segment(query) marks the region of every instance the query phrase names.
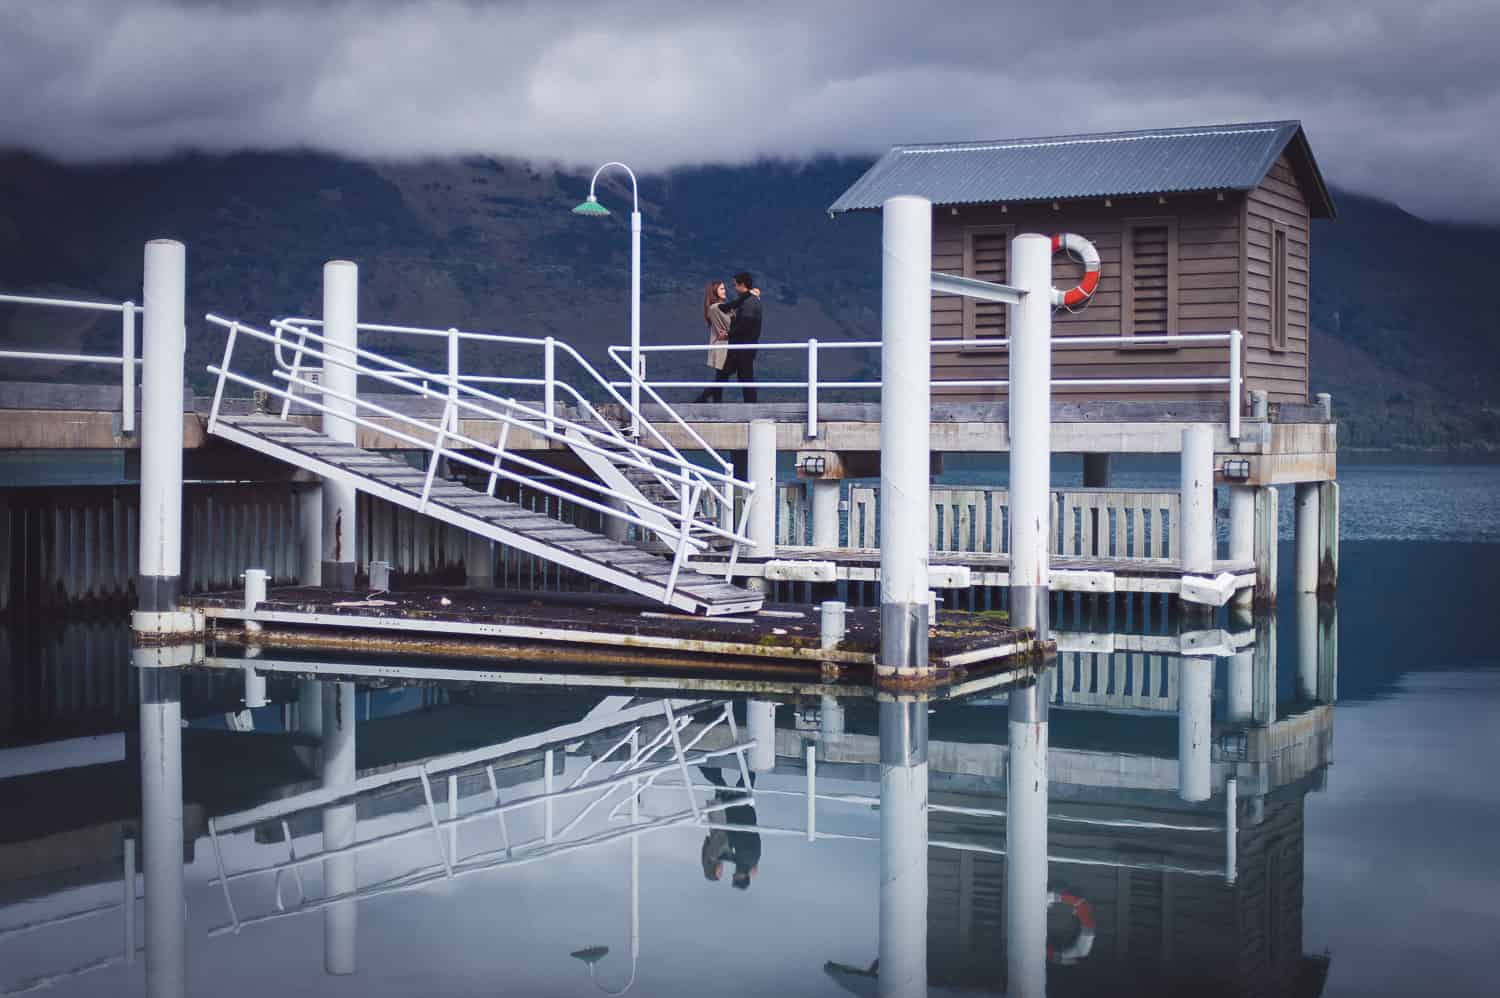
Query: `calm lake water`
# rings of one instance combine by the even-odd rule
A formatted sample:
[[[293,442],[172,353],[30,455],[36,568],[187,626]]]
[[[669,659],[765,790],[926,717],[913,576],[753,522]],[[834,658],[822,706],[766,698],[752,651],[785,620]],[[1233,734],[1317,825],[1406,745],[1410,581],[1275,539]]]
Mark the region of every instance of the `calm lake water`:
[[[115,995],[587,995],[624,989],[639,995],[1189,994],[1336,995],[1492,994],[1499,916],[1500,616],[1489,610],[1500,557],[1500,467],[1355,465],[1343,468],[1343,572],[1336,608],[1288,594],[1241,653],[1204,662],[1146,653],[1062,656],[1039,694],[987,690],[967,700],[916,706],[808,699],[780,704],[685,692],[679,701],[607,699],[613,691],[462,684],[320,682],[267,668],[269,705],[240,714],[241,675],[221,668],[136,675],[118,622],[58,623],[39,655],[0,664],[0,994]],[[139,951],[126,963],[122,879],[128,842],[141,872],[130,925]],[[1180,726],[1206,703],[1213,722],[1207,747],[1180,743]],[[1170,469],[1121,469],[1121,484],[1170,484]],[[765,735],[774,710],[775,732],[743,754],[755,799],[747,799],[736,740]],[[1008,782],[1046,766],[1046,800],[1035,781]],[[1249,639],[1256,626],[1224,617],[1222,626]],[[818,795],[809,841],[807,790]]]

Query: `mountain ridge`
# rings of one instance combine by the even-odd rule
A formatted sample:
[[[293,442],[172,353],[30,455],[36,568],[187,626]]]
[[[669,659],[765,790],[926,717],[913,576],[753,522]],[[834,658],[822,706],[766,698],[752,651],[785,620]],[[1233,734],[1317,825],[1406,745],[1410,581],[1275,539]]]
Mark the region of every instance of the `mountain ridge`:
[[[361,264],[361,316],[369,320],[565,338],[600,367],[605,345],[628,340],[628,183],[609,173],[600,178],[600,198],[614,213],[603,219],[578,218],[569,212],[588,192],[588,177],[521,161],[474,158],[404,163],[364,163],[311,152],[179,156],[150,163],[74,167],[15,152],[0,154],[0,287],[6,291],[119,298],[138,295],[141,244],[153,237],[181,238],[189,247],[189,314],[212,310],[254,321],[274,315],[316,314],[320,306],[320,267],[327,258],[350,258]],[[1498,329],[1477,291],[1486,287],[1486,254],[1500,228],[1426,221],[1378,199],[1336,190],[1340,220],[1314,223],[1311,294],[1313,391],[1332,391],[1344,445],[1500,449]],[[879,219],[873,214],[826,217],[826,207],[873,161],[867,158],[825,158],[801,162],[769,160],[743,167],[703,166],[643,177],[642,324],[645,342],[690,342],[701,335],[701,286],[743,268],[756,272],[768,295],[768,340],[879,338]],[[77,314],[0,309],[0,343],[110,349],[111,328]],[[195,327],[189,343],[189,367],[200,388],[222,340]],[[77,367],[58,373],[70,380],[97,380],[100,372]],[[869,366],[869,360],[840,355],[847,374]],[[770,354],[764,366],[792,370],[791,359]],[[683,363],[683,375],[698,378],[695,364]],[[32,378],[29,366],[5,377]]]

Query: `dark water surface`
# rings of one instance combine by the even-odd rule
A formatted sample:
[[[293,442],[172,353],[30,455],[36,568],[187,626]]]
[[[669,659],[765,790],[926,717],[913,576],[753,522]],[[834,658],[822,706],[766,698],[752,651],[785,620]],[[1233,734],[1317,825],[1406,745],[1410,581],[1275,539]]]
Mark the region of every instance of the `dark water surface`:
[[[0,995],[589,995],[602,991],[648,995],[1039,994],[1491,994],[1500,928],[1500,779],[1500,616],[1492,607],[1500,545],[1489,544],[1500,469],[1373,467],[1344,474],[1345,546],[1337,607],[1290,594],[1240,654],[1192,661],[1159,654],[1063,655],[1041,693],[991,691],[969,701],[915,705],[803,700],[775,708],[775,736],[744,752],[755,799],[744,796],[738,755],[699,756],[765,733],[766,703],[685,693],[673,708],[695,792],[687,793],[662,700],[607,701],[612,691],[449,684],[365,686],[270,673],[269,705],[241,714],[238,670],[136,673],[115,624],[63,624],[32,660],[0,665]],[[128,842],[136,855],[135,957],[125,963],[122,879]],[[1194,703],[1212,703],[1208,752],[1181,742]],[[581,779],[597,789],[553,801],[550,820],[541,796]],[[810,758],[817,792],[814,841],[806,834]],[[620,769],[633,745],[657,750],[632,769]],[[229,904],[216,879],[220,860],[231,876]],[[1219,624],[1232,634],[1257,630],[1226,615]],[[1452,514],[1428,512],[1434,497],[1453,502]],[[449,813],[476,818],[450,831]],[[354,841],[359,851],[320,855]]]

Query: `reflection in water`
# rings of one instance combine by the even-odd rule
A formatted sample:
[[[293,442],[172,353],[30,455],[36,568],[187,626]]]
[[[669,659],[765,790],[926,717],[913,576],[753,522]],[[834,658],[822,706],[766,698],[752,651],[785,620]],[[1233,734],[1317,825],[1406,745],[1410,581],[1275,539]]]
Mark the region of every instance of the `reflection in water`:
[[[190,691],[203,673],[139,668],[140,835],[145,879],[145,961],[84,961],[59,952],[81,920],[69,886],[102,883],[115,905],[84,910],[119,914],[120,853],[106,854],[102,868],[42,887],[41,908],[23,910],[0,840],[0,992],[35,988],[43,956],[93,973],[98,993],[128,991],[143,962],[148,995],[185,995],[187,970],[205,982],[272,946],[292,946],[266,986],[315,970],[376,980],[405,964],[396,942],[433,955],[468,924],[486,927],[509,991],[700,993],[709,955],[719,993],[847,993],[878,995],[1135,993],[1191,987],[1201,993],[1317,993],[1321,964],[1301,948],[1303,797],[1320,786],[1329,755],[1336,646],[1327,609],[1294,602],[1278,697],[1274,623],[1233,622],[1216,656],[1137,651],[1143,636],[1092,635],[1109,653],[1067,653],[1042,680],[1007,694],[981,705],[842,701],[819,695],[734,702],[526,692],[356,687],[353,683],[270,676],[265,707],[240,711]],[[102,795],[69,791],[95,808],[41,810],[53,824],[18,825],[8,813],[5,835],[38,844],[104,824]],[[34,776],[9,802],[47,781],[77,789],[108,775],[87,767]],[[14,938],[55,939],[13,976]],[[287,918],[305,927],[279,936],[257,927]],[[705,932],[738,945],[704,946]],[[133,811],[114,818],[133,835]],[[434,993],[463,987],[438,978]]]
[[[919,998],[927,993],[928,838],[928,707],[925,701],[881,702],[879,711],[880,831],[879,995],[883,998]]]
[[[183,859],[184,832],[182,766],[181,675],[176,669],[153,669],[140,671],[140,743],[143,853],[145,880],[145,925],[147,990],[151,998],[175,998],[186,994],[186,930]]]

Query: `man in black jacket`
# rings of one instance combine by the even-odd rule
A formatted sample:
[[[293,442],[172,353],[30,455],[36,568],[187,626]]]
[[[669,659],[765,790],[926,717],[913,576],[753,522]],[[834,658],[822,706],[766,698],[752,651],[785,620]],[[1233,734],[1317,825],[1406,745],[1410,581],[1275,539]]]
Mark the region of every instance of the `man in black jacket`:
[[[742,271],[733,278],[737,295],[734,300],[716,305],[720,310],[732,316],[728,339],[731,349],[727,350],[724,366],[715,374],[716,387],[704,392],[704,401],[722,401],[722,390],[717,384],[727,382],[732,375],[737,375],[742,385],[742,395],[746,403],[756,403],[758,396],[756,388],[745,386],[754,382],[754,364],[756,349],[739,345],[759,343],[762,329],[762,305],[759,292],[754,286],[753,275]]]

